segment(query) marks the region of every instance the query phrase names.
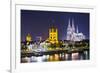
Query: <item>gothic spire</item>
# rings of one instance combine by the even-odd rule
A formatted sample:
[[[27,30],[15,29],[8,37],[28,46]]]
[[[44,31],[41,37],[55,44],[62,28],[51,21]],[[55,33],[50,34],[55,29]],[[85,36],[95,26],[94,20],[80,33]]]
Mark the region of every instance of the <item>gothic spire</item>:
[[[77,25],[77,29],[76,33],[79,33],[78,27]]]
[[[74,33],[75,31],[74,20],[72,18],[72,29]]]
[[[71,28],[70,19],[68,21],[68,29]]]

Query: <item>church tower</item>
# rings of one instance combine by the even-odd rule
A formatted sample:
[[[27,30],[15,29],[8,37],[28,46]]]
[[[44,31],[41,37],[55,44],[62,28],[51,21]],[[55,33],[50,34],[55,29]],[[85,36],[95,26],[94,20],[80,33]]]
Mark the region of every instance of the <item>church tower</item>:
[[[75,33],[75,31],[74,20],[72,18],[72,32]]]
[[[53,44],[56,43],[58,43],[58,29],[54,27],[51,27],[49,30],[49,42]]]
[[[67,40],[71,40],[72,28],[71,27],[70,18],[68,22],[67,33]]]
[[[28,33],[26,37],[26,41],[28,45],[32,40],[32,38],[30,34]]]
[[[78,26],[77,27],[76,33],[79,33]]]

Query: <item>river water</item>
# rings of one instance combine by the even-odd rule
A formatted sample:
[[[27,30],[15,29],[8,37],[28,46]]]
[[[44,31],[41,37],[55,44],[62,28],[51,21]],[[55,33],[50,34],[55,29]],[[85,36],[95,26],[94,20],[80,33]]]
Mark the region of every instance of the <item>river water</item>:
[[[37,56],[25,57],[21,58],[21,63],[30,63],[34,62],[32,63],[39,62],[49,62],[62,61],[68,61],[81,60],[89,60],[89,52],[87,51],[85,51],[80,53],[78,52],[69,54],[65,53],[67,54],[64,53],[60,54],[46,55],[35,57]]]

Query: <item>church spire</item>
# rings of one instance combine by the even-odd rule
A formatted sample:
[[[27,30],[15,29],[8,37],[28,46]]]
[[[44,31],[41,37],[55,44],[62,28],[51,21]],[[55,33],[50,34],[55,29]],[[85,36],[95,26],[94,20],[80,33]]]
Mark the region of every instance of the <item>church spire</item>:
[[[68,19],[68,23],[67,32],[66,36],[67,34],[67,40],[70,40],[71,39],[71,35],[70,37],[72,29],[70,21],[70,19]]]
[[[77,29],[76,33],[79,33],[78,27],[77,25]]]
[[[75,31],[74,20],[72,18],[72,29],[74,33]]]
[[[71,28],[70,19],[68,21],[68,29]]]

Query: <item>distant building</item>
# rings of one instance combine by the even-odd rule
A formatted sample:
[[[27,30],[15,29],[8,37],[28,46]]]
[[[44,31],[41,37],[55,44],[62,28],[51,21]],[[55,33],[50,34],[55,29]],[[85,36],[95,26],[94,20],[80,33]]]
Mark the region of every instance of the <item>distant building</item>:
[[[51,27],[49,30],[49,39],[48,39],[50,43],[54,43],[52,44],[57,43],[58,43],[58,29],[54,27]]]
[[[32,43],[32,36],[28,33],[26,37],[26,41],[28,45],[31,41]]]
[[[72,41],[81,41],[85,39],[85,35],[81,32],[81,34],[78,29],[78,25],[76,29],[75,28],[73,19],[72,21],[72,26],[70,21],[70,19],[68,23],[67,34],[67,40]]]
[[[42,36],[37,36],[36,39],[37,42],[41,42],[42,40]]]

